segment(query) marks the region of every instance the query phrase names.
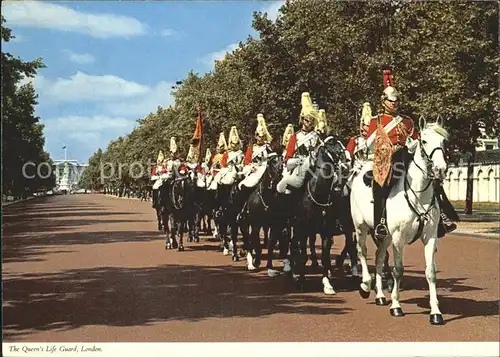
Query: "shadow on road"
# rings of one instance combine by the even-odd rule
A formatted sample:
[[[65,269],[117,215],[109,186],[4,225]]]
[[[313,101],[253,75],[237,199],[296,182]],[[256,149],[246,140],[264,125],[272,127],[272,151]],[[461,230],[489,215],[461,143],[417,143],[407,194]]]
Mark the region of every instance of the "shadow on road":
[[[345,301],[339,297],[320,297],[307,294],[291,294],[289,281],[285,279],[268,279],[248,273],[240,267],[204,267],[189,265],[165,265],[152,268],[122,268],[110,267],[90,269],[70,270],[61,273],[44,275],[30,274],[4,280],[4,337],[8,339],[33,330],[47,330],[72,329],[87,325],[128,326],[146,325],[156,322],[175,320],[196,321],[209,318],[260,317],[281,313],[315,315],[331,315],[348,313],[351,309],[335,306]]]

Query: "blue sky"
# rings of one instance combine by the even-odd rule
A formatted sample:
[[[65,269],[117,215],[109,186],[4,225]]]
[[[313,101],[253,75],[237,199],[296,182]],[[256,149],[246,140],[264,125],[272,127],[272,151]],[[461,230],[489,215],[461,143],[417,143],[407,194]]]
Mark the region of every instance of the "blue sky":
[[[190,69],[202,74],[213,69],[214,60],[223,58],[226,52],[232,50],[250,34],[256,35],[251,26],[253,11],[265,11],[274,20],[283,1],[186,1],[173,2],[159,1],[82,1],[66,2],[28,1],[2,2],[2,12],[16,39],[4,45],[2,50],[28,61],[41,56],[46,65],[32,81],[40,98],[36,111],[45,127],[46,149],[54,160],[63,158],[62,146],[68,145],[68,158],[85,162],[98,147],[105,148],[110,140],[130,132],[135,125],[135,120],[155,111],[158,105],[167,106],[173,102],[170,93],[173,83],[184,78]]]

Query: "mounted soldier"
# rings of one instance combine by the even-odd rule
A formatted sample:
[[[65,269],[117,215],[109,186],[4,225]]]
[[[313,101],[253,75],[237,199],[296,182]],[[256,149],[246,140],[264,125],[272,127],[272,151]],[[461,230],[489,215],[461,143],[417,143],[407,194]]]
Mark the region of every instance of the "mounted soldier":
[[[360,127],[361,135],[357,137],[352,137],[347,144],[346,149],[349,153],[352,161],[353,159],[355,164],[360,161],[363,161],[367,159],[373,159],[373,155],[368,156],[368,148],[366,144],[367,134],[372,117],[372,110],[369,102],[365,102],[362,109],[361,116],[361,120]]]
[[[220,132],[217,148],[217,153],[212,156],[211,161],[211,173],[213,177],[209,190],[216,190],[220,179],[220,171],[222,168],[222,160],[224,153],[226,153],[228,146],[225,137],[224,132]]]
[[[237,174],[241,171],[243,167],[244,155],[241,149],[241,143],[236,126],[232,126],[230,132],[228,140],[229,144],[228,150],[224,153],[221,159],[221,179],[219,183],[227,185],[233,184],[236,178]]]
[[[180,155],[178,151],[178,147],[177,146],[175,137],[171,137],[170,142],[170,157],[167,161],[167,174],[169,178],[176,176],[175,171],[179,168],[181,164]]]
[[[319,136],[315,129],[319,121],[319,111],[314,107],[309,93],[305,92],[302,96],[301,102],[302,108],[300,115],[300,121],[301,129],[290,137],[287,147],[285,158],[287,169],[284,173],[282,180],[277,184],[277,191],[280,193],[288,193],[287,186],[298,188],[302,187],[307,172],[311,164],[311,154],[316,148],[320,141]]]
[[[384,70],[384,90],[382,95],[378,114],[371,119],[368,129],[366,143],[368,149],[373,151],[373,188],[374,210],[374,234],[377,239],[384,239],[388,234],[385,206],[392,184],[391,180],[402,178],[411,157],[407,146],[420,137],[412,119],[399,113],[399,101],[400,95],[395,88],[391,70]],[[441,210],[441,218],[445,231],[450,232],[456,229],[456,225],[449,220],[445,213]],[[438,192],[438,201],[447,203],[451,206],[443,192]],[[403,166],[404,170],[393,170],[399,167]],[[440,185],[437,190],[443,191]]]
[[[164,155],[162,150],[160,150],[157,159],[157,165],[153,167],[151,181],[153,181],[152,191],[152,207],[156,209],[158,208],[159,187],[161,186],[162,182],[161,175],[167,173],[166,167],[164,164]]]
[[[244,187],[249,188],[253,188],[260,180],[266,169],[268,155],[272,152],[271,147],[272,137],[268,130],[263,114],[257,114],[257,125],[254,138],[256,142],[252,145],[249,145],[245,154],[244,160],[243,175],[246,177],[239,183],[238,187],[241,189]]]

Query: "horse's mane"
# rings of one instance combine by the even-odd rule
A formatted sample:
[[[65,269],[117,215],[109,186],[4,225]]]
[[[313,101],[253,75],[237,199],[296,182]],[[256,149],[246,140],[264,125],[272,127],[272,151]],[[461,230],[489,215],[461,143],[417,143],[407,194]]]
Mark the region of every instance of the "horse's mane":
[[[430,123],[426,126],[425,130],[429,129],[442,136],[447,140],[449,139],[449,134],[447,130],[439,124],[437,123]]]

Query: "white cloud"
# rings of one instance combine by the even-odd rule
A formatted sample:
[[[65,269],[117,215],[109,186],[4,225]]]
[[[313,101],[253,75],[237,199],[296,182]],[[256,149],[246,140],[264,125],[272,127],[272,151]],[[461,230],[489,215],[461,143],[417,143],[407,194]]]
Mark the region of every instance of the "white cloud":
[[[227,54],[228,53],[232,52],[238,48],[240,44],[236,43],[234,43],[227,46],[222,50],[210,53],[205,56],[200,60],[209,66],[213,66],[215,61],[220,61],[224,59]]]
[[[112,115],[122,116],[144,117],[151,112],[155,112],[158,106],[167,107],[174,102],[173,98],[171,94],[173,83],[161,81],[153,87],[150,87],[146,93],[139,95],[126,101],[122,101],[107,103],[104,107],[104,111]]]
[[[170,29],[165,29],[160,32],[160,35],[164,37],[168,37],[173,36],[178,34],[178,32],[174,30]]]
[[[47,137],[47,140],[54,143],[58,142],[73,143],[73,147],[78,147],[82,144],[92,152],[99,147],[105,148],[110,140],[114,139],[131,131],[134,127],[136,123],[134,119],[128,119],[121,117],[114,117],[99,115],[86,117],[82,116],[71,115],[49,119],[42,121],[45,126],[44,131]]]
[[[59,78],[55,80],[51,80],[39,75],[34,80],[35,87],[40,96],[53,102],[88,101],[103,101],[129,98],[147,93],[151,90],[148,86],[129,81],[113,75],[94,76],[78,71],[76,74],[68,78]]]
[[[286,1],[284,0],[279,0],[281,1],[277,1],[273,2],[267,6],[261,11],[264,12],[262,13],[267,12],[268,16],[269,19],[273,21],[277,20],[278,15],[282,15],[279,13],[279,9],[284,5]]]
[[[70,61],[79,64],[86,64],[93,63],[95,62],[95,58],[90,54],[86,53],[80,54],[75,53],[69,50],[63,51]]]
[[[39,1],[8,1],[2,3],[3,7],[3,15],[9,24],[28,27],[53,29],[64,31],[81,33],[98,38],[125,37],[142,35],[146,34],[146,26],[136,19],[131,17],[111,14],[96,14],[77,11],[65,6]]]

